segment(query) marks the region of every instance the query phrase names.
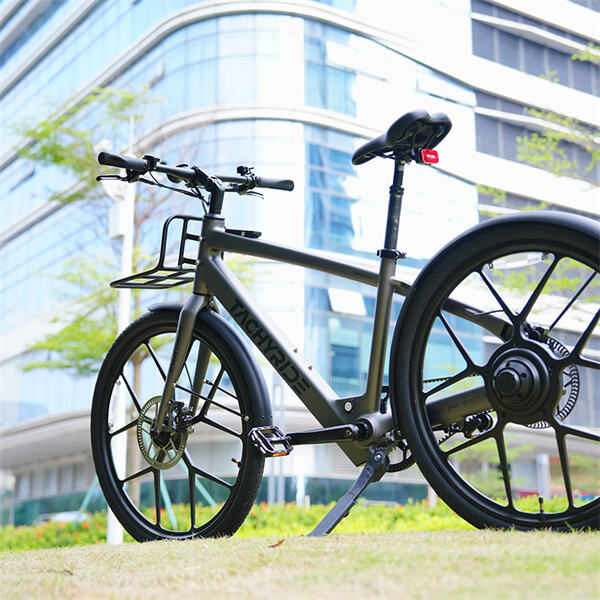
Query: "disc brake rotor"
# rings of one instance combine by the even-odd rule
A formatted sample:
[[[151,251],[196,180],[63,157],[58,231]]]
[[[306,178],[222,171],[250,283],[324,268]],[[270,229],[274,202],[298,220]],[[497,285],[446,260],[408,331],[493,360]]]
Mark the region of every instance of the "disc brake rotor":
[[[563,396],[555,410],[555,415],[559,421],[563,421],[572,411],[579,397],[580,381],[579,371],[575,365],[569,365],[563,373],[563,387],[564,391]],[[557,339],[547,336],[547,343],[555,355],[560,358],[564,358],[570,354],[569,350],[560,342]],[[529,424],[526,426],[534,429],[549,428],[549,423],[545,421],[540,421],[535,423]]]
[[[149,465],[160,470],[165,470],[171,468],[177,464],[183,455],[186,445],[188,432],[164,432],[160,435],[153,438],[151,432],[160,401],[162,396],[155,396],[146,402],[140,412],[137,422],[137,439],[140,452]]]

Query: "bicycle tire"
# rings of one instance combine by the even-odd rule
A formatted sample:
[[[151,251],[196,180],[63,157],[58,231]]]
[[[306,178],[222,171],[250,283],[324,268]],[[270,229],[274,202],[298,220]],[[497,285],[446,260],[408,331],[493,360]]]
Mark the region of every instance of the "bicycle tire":
[[[168,488],[185,489],[172,467],[165,469],[160,460],[166,453],[157,450],[145,460],[140,441],[137,449],[131,443],[125,473],[118,474],[112,450],[114,441],[134,430],[144,439],[150,439],[140,429],[144,429],[139,413],[147,406],[152,409],[161,393],[164,374],[159,354],[166,351],[177,327],[179,311],[164,309],[150,312],[140,317],[119,335],[108,352],[99,372],[94,394],[91,415],[91,443],[96,472],[107,503],[125,529],[138,541],[224,536],[232,535],[244,521],[257,495],[263,474],[264,458],[251,444],[247,434],[252,427],[272,424],[264,380],[244,344],[226,321],[210,310],[203,310],[198,317],[193,334],[194,344],[205,344],[210,350],[209,373],[205,382],[222,404],[244,416],[246,420],[212,404],[205,404],[207,421],[194,425],[195,432],[188,436],[183,454],[176,463],[187,472],[187,504],[184,496],[183,504],[173,508]],[[198,461],[219,460],[213,456],[209,459],[210,445],[194,450],[193,439],[199,435],[199,429],[204,429],[212,438],[225,437],[232,449],[235,475],[228,477],[198,466]],[[118,381],[125,383],[128,415],[131,410],[129,429],[124,431],[111,424],[112,412],[118,393]],[[147,368],[142,361],[138,374],[141,382],[136,388],[131,380],[132,357],[136,353],[146,352]],[[123,482],[136,472],[137,466],[150,471]],[[138,464],[132,467],[132,448],[140,453],[134,457]],[[137,478],[139,487],[131,491]],[[200,504],[211,503],[215,504],[209,508]],[[140,388],[144,395],[137,398]],[[210,418],[216,410],[218,416]],[[186,506],[190,517],[185,516]]]
[[[580,274],[577,290],[585,272],[598,283],[600,225],[595,221],[570,214],[536,212],[497,218],[475,227],[446,246],[423,269],[406,301],[395,330],[390,365],[392,400],[396,420],[424,476],[436,492],[455,512],[478,528],[554,529],[565,531],[600,528],[600,502],[597,486],[588,500],[578,496],[573,484],[575,475],[584,481],[573,465],[571,449],[583,445],[598,460],[600,436],[558,412],[566,392],[556,401],[550,392],[555,381],[571,394],[575,374],[569,370],[570,382],[556,364],[558,359],[564,359],[563,369],[576,367],[578,381],[583,381],[579,373],[598,371],[600,363],[583,356],[586,346],[580,352],[564,350],[556,357],[546,348],[551,342],[530,339],[533,330],[525,319],[541,306],[535,318],[550,319],[549,297],[560,292],[569,311],[580,305],[563,291],[554,286],[554,276],[562,271]],[[471,290],[479,281],[483,292],[487,291],[500,308],[503,317],[512,323],[511,339],[495,341],[497,349],[476,361],[468,354],[477,351],[468,348],[442,306],[449,296]],[[531,429],[546,427],[553,435],[563,485],[552,498],[559,508],[544,509],[550,499],[541,496],[539,478],[537,489],[529,490],[533,503],[521,498],[516,474],[518,465],[517,458],[510,458],[508,436],[527,436]],[[454,385],[468,387],[469,365],[473,365],[490,406],[488,428],[457,444],[448,440],[451,427],[444,433],[428,418],[427,399],[447,395]],[[514,390],[502,387],[499,378],[507,376],[513,386],[512,374],[507,375],[506,358],[529,352],[541,356],[547,364],[540,363],[539,381],[521,393],[520,383],[514,383]],[[426,383],[432,371],[427,360],[435,355],[434,345],[441,339],[452,340],[454,351],[466,366],[443,383]],[[533,292],[518,301],[520,307],[512,311],[513,321],[485,281],[484,275],[498,293],[526,277]],[[495,493],[475,466],[496,449],[496,457],[487,466],[496,465],[502,485]],[[532,256],[539,266],[517,266],[520,258]],[[598,335],[597,312],[588,319],[588,327]],[[541,284],[549,265],[554,265],[547,281]],[[538,407],[546,420],[535,422]],[[545,488],[561,486],[553,478]],[[523,269],[517,278],[509,271]],[[529,374],[519,375],[529,384]],[[462,463],[458,460],[462,452],[467,458]],[[524,396],[518,405],[516,395]],[[491,279],[494,269],[500,272]]]

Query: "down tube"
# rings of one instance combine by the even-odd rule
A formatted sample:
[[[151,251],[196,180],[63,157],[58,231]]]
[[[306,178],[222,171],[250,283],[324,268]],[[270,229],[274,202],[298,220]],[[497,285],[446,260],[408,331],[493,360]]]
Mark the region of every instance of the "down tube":
[[[296,348],[265,313],[256,306],[242,285],[219,257],[214,257],[203,261],[201,268],[204,280],[229,313],[241,327],[255,345],[323,427],[335,426],[352,422],[343,409],[343,403],[327,383],[312,367]],[[342,450],[355,465],[363,464],[369,457],[368,451],[354,442],[345,442],[339,445]]]
[[[221,303],[283,379],[320,423],[324,427],[340,425],[348,423],[348,418],[340,405],[339,398],[329,385],[312,367],[299,351],[264,311],[257,307],[243,286],[219,256],[205,260],[202,267],[204,280]]]

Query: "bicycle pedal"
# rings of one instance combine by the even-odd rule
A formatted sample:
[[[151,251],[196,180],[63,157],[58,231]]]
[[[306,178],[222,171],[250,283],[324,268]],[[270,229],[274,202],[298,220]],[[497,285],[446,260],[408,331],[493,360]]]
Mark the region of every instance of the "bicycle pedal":
[[[249,433],[250,440],[263,456],[268,457],[276,457],[288,455],[293,449],[288,436],[275,426],[254,427]]]

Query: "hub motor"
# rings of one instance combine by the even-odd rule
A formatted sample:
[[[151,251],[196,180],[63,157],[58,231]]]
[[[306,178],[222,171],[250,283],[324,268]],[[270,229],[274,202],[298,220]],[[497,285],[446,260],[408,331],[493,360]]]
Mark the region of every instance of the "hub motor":
[[[488,383],[491,393],[489,398],[499,415],[512,421],[523,424],[538,422],[547,409],[553,409],[559,397],[556,393],[550,394],[551,388],[556,387],[551,385],[551,372],[544,360],[534,352],[526,349],[514,348],[501,352],[492,365],[491,370],[491,377]]]

